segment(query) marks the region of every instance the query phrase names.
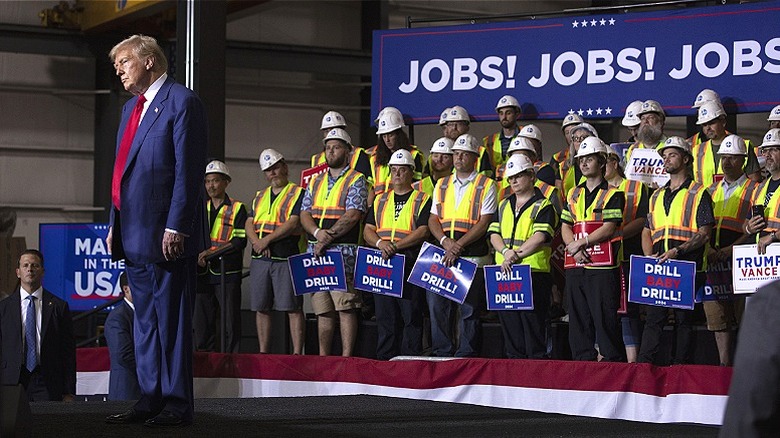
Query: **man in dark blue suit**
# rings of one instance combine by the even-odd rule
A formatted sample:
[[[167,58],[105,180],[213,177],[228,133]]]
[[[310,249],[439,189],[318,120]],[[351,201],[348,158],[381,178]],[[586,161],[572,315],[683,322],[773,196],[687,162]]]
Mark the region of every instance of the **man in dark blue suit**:
[[[125,89],[136,96],[124,105],[118,136],[118,144],[112,184],[111,226],[107,240],[114,260],[124,259],[130,286],[133,290],[136,316],[134,328],[137,369],[142,396],[130,411],[106,417],[109,423],[143,422],[150,427],[167,427],[189,425],[193,419],[193,384],[192,301],[195,288],[197,255],[205,246],[201,221],[203,204],[202,189],[207,149],[207,131],[205,109],[196,94],[167,76],[167,60],[155,39],[135,34],[113,47],[109,55]]]
[[[43,256],[39,251],[27,249],[21,254],[16,272],[20,284],[16,291],[0,302],[0,343],[2,354],[0,360],[1,384],[8,385],[22,384],[30,401],[72,401],[76,390],[76,370],[75,347],[71,317],[68,304],[41,287],[44,270]]]
[[[104,331],[110,354],[110,374],[108,400],[135,400],[141,397],[136,370],[135,349],[133,337],[134,305],[132,299],[132,293],[129,286],[126,273],[122,273],[120,277],[120,286],[124,295],[124,301],[120,302],[109,314],[105,322]]]

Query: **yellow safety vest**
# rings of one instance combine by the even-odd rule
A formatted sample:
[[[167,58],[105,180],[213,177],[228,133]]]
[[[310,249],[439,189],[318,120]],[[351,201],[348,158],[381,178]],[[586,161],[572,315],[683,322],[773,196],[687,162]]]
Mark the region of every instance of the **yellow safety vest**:
[[[416,221],[420,214],[423,207],[430,197],[426,194],[417,190],[413,190],[397,217],[395,217],[395,196],[394,189],[384,193],[374,201],[374,209],[377,235],[384,240],[392,242],[397,242],[411,234],[417,228]]]
[[[315,177],[310,184],[312,196],[312,204],[310,213],[315,221],[318,221],[318,227],[322,228],[325,220],[337,220],[346,213],[346,202],[349,188],[360,179],[363,175],[352,169],[348,169],[340,175],[329,192],[328,189],[328,181],[329,173],[326,172]]]
[[[780,189],[775,190],[768,203],[765,202],[766,194],[769,182],[771,181],[771,177],[761,183],[753,200],[752,199],[752,204],[757,205],[765,205],[764,211],[764,215],[766,222],[766,228],[761,232],[763,233],[771,233],[780,230],[780,217],[777,216],[780,214]],[[757,243],[761,233],[756,233],[756,241]]]
[[[572,223],[581,222],[604,221],[623,217],[623,211],[619,209],[605,209],[606,205],[619,190],[613,187],[606,189],[599,189],[595,199],[586,209],[585,202],[585,194],[586,188],[582,185],[578,185],[571,190],[567,200],[568,210],[563,210],[561,214],[561,219]],[[622,245],[618,245],[617,253],[613,254],[615,263],[613,266],[595,267],[584,267],[587,269],[610,269],[616,267],[620,261],[620,256],[622,253]],[[622,242],[621,231],[621,224],[618,224],[616,231],[609,240],[609,244],[618,243]]]
[[[253,203],[254,219],[253,217],[254,229],[259,238],[272,233],[285,222],[289,219],[296,202],[303,191],[303,188],[291,182],[287,184],[271,203],[272,194],[270,186],[262,191],[257,191]]]
[[[713,213],[716,220],[715,231],[715,238],[716,246],[720,248],[720,233],[722,229],[733,231],[739,233],[743,233],[743,226],[744,220],[748,217],[755,194],[759,188],[759,184],[746,178],[732,193],[728,200],[724,199],[725,186],[726,182],[725,179],[714,185],[710,190],[712,194],[713,209]]]
[[[488,136],[483,137],[483,147],[489,151],[489,158],[492,168],[496,170],[496,176],[500,178],[503,173],[503,166],[508,159],[508,156],[504,156],[502,149],[501,140],[504,131],[501,131]],[[517,134],[522,129],[522,125],[517,125]],[[510,140],[510,143],[517,135],[516,133]]]
[[[647,221],[654,245],[664,241],[664,252],[669,250],[668,240],[687,241],[698,231],[696,216],[703,195],[706,190],[702,184],[692,181],[687,189],[680,189],[675,195],[667,215],[663,203],[663,194],[669,190],[668,186],[655,191],[650,199],[649,212]]]
[[[369,182],[374,188],[375,196],[379,196],[390,188],[391,186],[390,172],[389,165],[383,165],[378,163],[375,152],[377,145],[372,148],[374,153],[370,157],[372,172],[371,178],[369,178]],[[424,157],[422,153],[417,150],[415,145],[410,152],[414,161],[417,162],[417,157],[420,156],[420,162],[424,162]],[[422,169],[419,169],[415,163],[415,167],[413,174],[413,180],[418,181],[422,179]]]
[[[211,249],[215,249],[221,245],[228,242],[233,238],[246,238],[246,232],[242,223],[237,228],[234,223],[237,215],[243,206],[243,203],[232,199],[230,205],[224,204],[220,206],[214,223],[211,229],[210,237],[211,239]],[[207,211],[210,217],[212,208],[211,201],[207,199]]]
[[[539,188],[543,195],[552,205],[557,214],[560,215],[562,208],[562,198],[557,187],[546,183],[536,178],[534,187]],[[498,184],[500,186],[498,198],[497,199],[502,200],[507,198],[512,195],[511,186],[506,179],[502,179]]]
[[[518,219],[516,218],[509,197],[500,202],[497,212],[497,220],[491,224],[489,231],[499,233],[507,247],[514,250],[519,249],[535,232],[546,232],[551,236],[555,235],[551,224],[535,222],[540,211],[544,208],[551,205],[546,199],[538,200],[530,207],[525,209]],[[551,247],[547,244],[541,246],[533,253],[523,258],[520,263],[530,265],[532,272],[550,272]],[[504,256],[499,252],[495,252],[495,264],[503,264]]]
[[[723,174],[720,161],[717,170],[715,168],[714,154],[712,150],[712,140],[707,140],[706,142],[702,142],[692,148],[691,153],[693,157],[693,179],[706,187],[710,187],[714,182],[714,174]],[[749,154],[743,164],[743,171],[747,165]],[[746,139],[747,150],[750,150],[750,141]]]
[[[454,188],[455,175],[440,179],[434,189],[437,194],[437,209],[444,234],[451,238],[456,240],[478,223],[480,219],[482,206],[490,189],[495,186],[495,182],[487,176],[478,173],[474,179],[468,186],[462,200],[456,210],[455,186]]]
[[[569,149],[567,145],[567,148],[553,155],[553,159],[559,164],[559,173],[558,177],[562,180],[563,189],[562,198],[566,198],[569,194],[570,190],[585,181],[585,177],[581,175],[578,181],[575,181],[576,173],[575,166],[577,165],[576,162],[571,165],[569,163]]]
[[[427,176],[419,181],[415,181],[412,185],[413,189],[424,193],[428,195],[429,197],[433,195],[433,191],[435,186],[431,176]]]
[[[624,178],[619,187],[618,190],[624,193],[625,199],[625,205],[623,211],[623,221],[620,227],[619,226],[621,237],[623,227],[636,219],[639,206],[641,202],[642,194],[642,182],[631,180]],[[623,247],[621,247],[620,261],[627,261],[623,252]]]

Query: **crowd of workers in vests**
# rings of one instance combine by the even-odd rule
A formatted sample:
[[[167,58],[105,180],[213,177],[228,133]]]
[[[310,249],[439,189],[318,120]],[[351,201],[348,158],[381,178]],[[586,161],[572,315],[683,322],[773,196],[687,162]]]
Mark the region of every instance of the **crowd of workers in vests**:
[[[258,192],[249,209],[225,194],[230,177],[226,164],[215,160],[205,169],[212,248],[200,255],[201,275],[195,324],[198,349],[213,349],[214,292],[220,271],[206,262],[207,255],[232,245],[236,250],[226,256],[228,295],[227,351],[238,351],[241,253],[248,240],[251,247],[251,309],[255,311],[260,353],[270,352],[272,310],[287,312],[294,354],[303,353],[305,325],[301,296],[294,295],[287,258],[305,251],[318,256],[335,249],[343,254],[348,290],[312,293],[311,303],[317,318],[319,354],[330,355],[336,329],[340,334],[342,356],[354,354],[361,306],[372,300],[377,326],[377,359],[423,355],[423,316],[430,318],[430,356],[470,357],[480,355],[481,317],[485,309],[484,265],[498,265],[507,273],[515,263],[531,266],[534,310],[498,311],[506,358],[549,358],[550,320],[567,313],[572,359],[658,363],[665,338],[661,334],[671,315],[675,328],[673,363],[691,363],[693,311],[629,303],[619,314],[632,254],[696,262],[695,288],[703,286],[708,263],[729,262],[734,244],[757,243],[759,253],[780,237],[780,104],[769,115],[770,128],[758,146],[726,130],[726,113],[717,93],[706,88],[694,100],[701,132],[688,139],[664,135],[665,111],[657,100],[636,101],[627,106],[622,122],[630,134],[626,160],[639,148],[656,149],[671,180],[661,187],[624,178],[623,154],[603,142],[595,128],[574,112],[563,119],[560,129],[567,145],[544,162],[541,130],[533,124],[520,125],[521,107],[516,97],[505,95],[495,104],[501,130],[480,140],[469,133],[470,117],[461,105],[444,109],[439,120],[443,136],[432,143],[428,159],[409,139],[402,112],[387,106],[376,116],[377,144],[367,149],[353,144],[342,115],[332,110],[322,118],[323,151],[311,157],[311,167],[326,163],[328,170],[314,177],[305,189],[290,181],[288,165],[280,152],[268,148],[260,153],[259,164],[270,186]],[[462,258],[476,263],[479,268],[462,305],[405,282],[402,298],[362,293],[351,287],[358,245],[378,249],[384,258],[406,254],[405,279],[426,241],[444,249],[443,265],[451,266]],[[722,366],[731,364],[735,328],[744,308],[744,298],[703,302],[708,329],[714,333]],[[551,267],[552,243],[559,233],[566,253],[578,264],[562,273]],[[613,263],[591,267],[590,250],[594,245],[612,245]],[[577,224],[595,221],[599,226],[584,235],[577,231]],[[563,276],[563,288],[556,287],[555,275]]]

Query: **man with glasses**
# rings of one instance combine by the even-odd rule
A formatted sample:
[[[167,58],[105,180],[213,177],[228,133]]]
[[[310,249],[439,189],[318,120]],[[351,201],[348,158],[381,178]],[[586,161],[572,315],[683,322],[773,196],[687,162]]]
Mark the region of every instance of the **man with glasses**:
[[[765,158],[765,165],[770,177],[761,184],[753,201],[753,205],[760,205],[764,207],[764,216],[753,215],[745,224],[745,232],[751,235],[756,234],[755,240],[758,245],[758,254],[764,254],[768,245],[780,241],[780,237],[777,232],[780,231],[780,190],[777,190],[780,185],[780,128],[772,128],[765,134],[763,143],[759,147],[762,154]]]

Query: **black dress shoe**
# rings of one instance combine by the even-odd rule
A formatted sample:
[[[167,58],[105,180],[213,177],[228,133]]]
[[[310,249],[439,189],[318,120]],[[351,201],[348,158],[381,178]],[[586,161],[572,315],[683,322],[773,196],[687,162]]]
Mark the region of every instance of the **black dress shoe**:
[[[164,428],[181,427],[190,425],[192,421],[188,421],[181,418],[168,411],[163,411],[156,416],[145,421],[144,424],[145,426],[157,428]]]
[[[140,423],[146,421],[154,416],[152,413],[139,411],[131,408],[127,411],[119,414],[110,415],[105,419],[106,423],[113,424],[123,424]]]

